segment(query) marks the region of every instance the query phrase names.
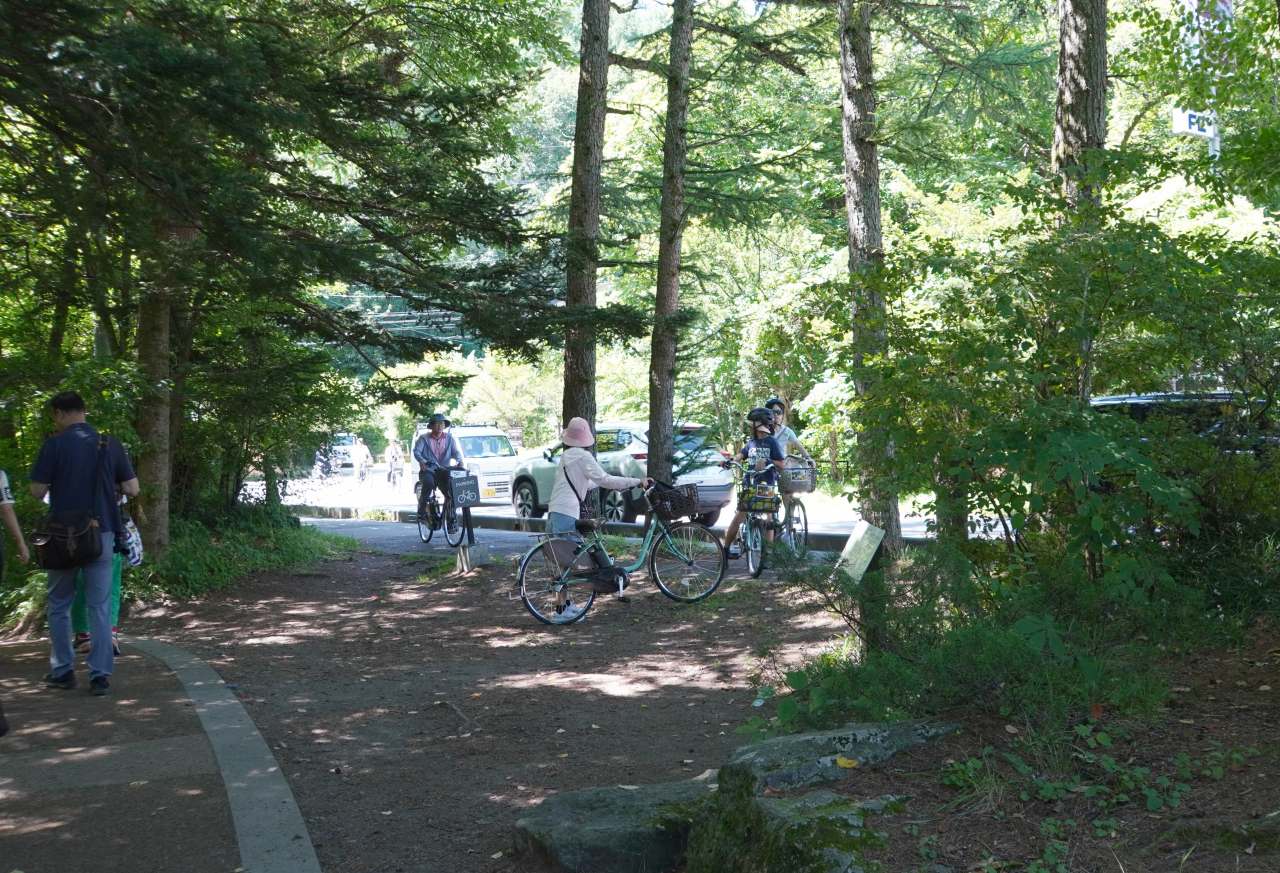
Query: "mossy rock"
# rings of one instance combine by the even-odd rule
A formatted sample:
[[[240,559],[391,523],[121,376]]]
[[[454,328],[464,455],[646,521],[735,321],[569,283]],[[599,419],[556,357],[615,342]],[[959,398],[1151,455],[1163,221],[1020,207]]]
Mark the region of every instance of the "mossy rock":
[[[724,789],[758,795],[768,788],[784,791],[835,781],[848,773],[838,759],[864,766],[881,762],[906,749],[917,747],[935,738],[956,730],[958,725],[917,720],[904,722],[850,724],[840,729],[778,737],[734,750],[721,768],[718,780]]]
[[[634,788],[591,788],[552,796],[516,822],[516,850],[538,855],[555,870],[589,873],[655,873],[673,869],[683,862],[691,822],[712,795],[715,785],[708,778],[675,783],[644,785]]]
[[[871,873],[881,867],[864,856],[867,851],[883,848],[887,843],[887,834],[868,823],[868,819],[900,811],[905,798],[889,795],[868,801],[856,801],[821,789],[799,796],[775,799],[741,794],[718,793],[698,816],[690,833],[687,873],[752,873],[775,870],[790,873]]]

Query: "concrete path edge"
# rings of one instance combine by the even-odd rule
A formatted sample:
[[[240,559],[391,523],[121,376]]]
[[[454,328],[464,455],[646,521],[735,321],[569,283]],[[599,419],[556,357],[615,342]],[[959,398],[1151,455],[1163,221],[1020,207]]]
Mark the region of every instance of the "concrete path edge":
[[[177,647],[146,638],[121,635],[122,642],[165,663],[173,671],[193,701],[224,780],[245,873],[319,873],[321,869],[303,819],[290,788],[270,748],[241,704],[211,667],[197,657]]]

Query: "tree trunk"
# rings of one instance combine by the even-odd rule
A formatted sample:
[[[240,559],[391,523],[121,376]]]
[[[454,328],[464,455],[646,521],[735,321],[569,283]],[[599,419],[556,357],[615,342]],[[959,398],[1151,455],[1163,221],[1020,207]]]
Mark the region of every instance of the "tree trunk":
[[[599,254],[601,180],[607,100],[609,0],[586,0],[583,4],[579,79],[567,240],[566,308],[570,312],[594,309],[596,305],[596,277]],[[566,331],[562,412],[563,424],[576,415],[584,418],[594,427],[596,415],[596,345],[594,328],[575,325]],[[589,316],[591,312],[583,311],[575,314]]]
[[[886,312],[885,300],[864,282],[883,262],[878,146],[875,137],[875,96],[872,59],[871,3],[864,0],[840,0],[840,65],[842,89],[842,120],[850,275],[853,292],[852,313],[856,342],[854,365],[861,368],[867,359],[882,356],[888,348],[883,322]],[[883,549],[889,554],[900,552],[903,546],[897,494],[883,483],[882,467],[891,449],[884,434],[864,427],[858,431],[860,516],[867,522],[885,530]],[[865,374],[855,378],[855,390],[860,397],[872,388]]]
[[[139,500],[138,521],[146,550],[156,557],[161,556],[169,544],[169,505],[172,463],[172,449],[170,437],[170,330],[171,302],[167,294],[150,295],[140,303],[138,311],[137,340],[139,371],[150,387],[139,406],[136,429],[142,444],[137,470],[142,490]]]
[[[1083,183],[1082,175],[1087,169],[1085,150],[1105,147],[1107,125],[1107,0],[1059,0],[1059,55],[1052,162],[1055,170],[1062,173],[1067,197],[1074,206],[1083,200],[1096,200],[1096,192]]]
[[[957,477],[946,472],[946,464],[939,459],[938,468],[934,475],[936,519],[936,535],[938,543],[958,547],[962,545],[968,540],[968,493],[964,484]]]
[[[693,18],[693,0],[674,0],[664,144],[664,162],[661,203],[654,328],[652,333],[649,394],[650,408],[648,439],[648,476],[661,481],[672,481],[675,368],[678,337],[673,318],[678,309],[682,240],[685,217],[685,199],[684,194]]]

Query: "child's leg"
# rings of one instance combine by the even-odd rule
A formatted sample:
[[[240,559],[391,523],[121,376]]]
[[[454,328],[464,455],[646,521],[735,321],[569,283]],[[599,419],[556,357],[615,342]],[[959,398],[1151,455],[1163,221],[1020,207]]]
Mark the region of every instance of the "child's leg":
[[[85,593],[85,582],[83,570],[78,570],[76,574],[75,591],[71,611],[73,630],[74,635],[88,635],[90,631],[89,617]]]

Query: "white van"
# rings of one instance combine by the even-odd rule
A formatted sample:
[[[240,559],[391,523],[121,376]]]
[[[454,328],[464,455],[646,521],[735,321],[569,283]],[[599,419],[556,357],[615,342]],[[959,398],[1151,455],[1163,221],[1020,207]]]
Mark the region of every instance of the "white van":
[[[505,502],[510,500],[510,474],[517,464],[517,455],[504,431],[491,424],[487,425],[454,425],[448,430],[457,441],[464,458],[466,470],[476,475],[479,481],[481,500],[500,500]],[[426,423],[418,423],[409,450],[410,455],[420,436],[430,430]],[[417,463],[410,458],[412,475],[416,477]],[[415,495],[419,488],[415,482]]]

